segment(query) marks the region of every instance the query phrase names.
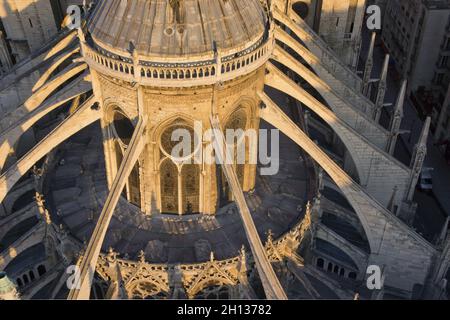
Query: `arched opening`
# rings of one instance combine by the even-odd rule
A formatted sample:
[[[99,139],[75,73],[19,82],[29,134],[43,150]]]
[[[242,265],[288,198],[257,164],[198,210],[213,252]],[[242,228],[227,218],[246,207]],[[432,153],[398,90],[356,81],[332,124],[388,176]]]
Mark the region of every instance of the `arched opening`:
[[[131,120],[119,109],[114,109],[112,119],[113,130],[112,134],[115,138],[115,142],[113,143],[116,163],[116,172],[118,172],[123,159],[124,152],[123,150],[130,142],[134,132],[134,126]],[[127,184],[122,191],[122,196],[128,200],[132,204],[141,207],[140,181],[139,170],[139,162],[137,162],[133,168],[128,178]]]
[[[332,160],[336,162],[355,182],[360,183],[361,181],[360,155],[352,151],[354,147],[348,137],[339,130],[339,126],[329,123],[319,116],[313,109],[289,96],[289,100],[293,107],[293,111],[298,117],[303,118],[309,136],[313,141],[317,142],[320,147],[331,156]],[[302,78],[295,74],[296,82],[323,105],[332,111],[332,109],[316,89]],[[267,92],[272,92],[283,93],[277,89],[271,88]]]
[[[22,278],[25,285],[27,285],[29,283],[29,279],[27,275],[25,273]]]
[[[172,214],[194,214],[200,212],[200,180],[201,170],[197,164],[192,164],[191,161],[196,151],[196,146],[201,147],[201,144],[196,144],[196,137],[193,129],[182,120],[178,120],[163,131],[160,137],[161,163],[160,168],[160,186],[161,212]]]
[[[34,201],[35,193],[37,191],[33,190],[30,190],[28,191],[15,200],[14,204],[13,204],[11,212],[13,213],[18,211],[24,208]]]
[[[117,141],[114,148],[116,160],[116,164],[117,166],[116,171],[117,173],[119,169],[123,159],[123,154],[121,148],[121,147]],[[124,189],[122,191],[122,197],[123,195],[126,199],[127,198],[126,191],[126,187],[124,187]]]
[[[346,220],[344,217],[346,216],[339,216],[334,213],[329,212],[328,210],[324,210],[322,217],[322,223],[348,241],[353,245],[359,248],[365,252],[370,254],[370,246],[368,241],[363,227],[356,215],[356,213],[352,220]],[[329,188],[325,188],[322,194],[326,199],[334,202],[339,205],[340,203],[335,200],[341,198],[332,198],[328,192]],[[334,253],[335,250],[340,252],[339,248],[334,248],[331,253]]]
[[[183,206],[184,214],[190,214],[199,213],[200,209],[199,204],[200,170],[198,165],[194,164],[185,164],[182,168],[181,174],[182,184],[182,192]]]
[[[28,232],[35,226],[38,224],[39,220],[36,216],[33,216],[17,224],[6,233],[2,239],[0,239],[0,252],[1,252],[6,249],[11,245],[17,240]]]
[[[318,258],[317,261],[317,267],[321,268],[322,270],[324,266],[324,260],[322,258]]]
[[[134,130],[134,126],[130,119],[129,119],[122,113],[118,111],[115,111],[113,117],[113,124],[115,132],[118,138],[126,145],[128,145],[132,137]]]
[[[337,246],[327,241],[320,238],[316,238],[315,243],[314,252],[321,257],[327,257],[327,259],[332,259],[333,263],[329,262],[327,267],[327,271],[334,274],[338,275],[345,271],[345,268],[355,272],[359,271],[358,265],[355,262],[349,255]]]
[[[230,299],[230,289],[228,286],[220,285],[216,285],[212,286],[208,286],[203,289],[196,294],[194,298],[194,299],[205,300],[223,300]]]
[[[35,276],[33,270],[30,270],[29,274],[30,280],[30,281],[34,281],[35,280]]]
[[[292,6],[292,8],[296,14],[300,16],[302,19],[306,19],[308,17],[309,11],[309,5],[306,3],[302,1],[301,1],[294,3]]]
[[[168,295],[167,294],[166,292],[162,291],[154,284],[150,282],[140,282],[132,289],[131,290],[131,297],[134,299],[144,299],[148,300],[155,299],[166,299]]]
[[[43,265],[39,265],[37,269],[39,277],[40,277],[46,273],[46,267]]]
[[[232,200],[230,196],[230,190],[229,185],[224,173],[223,172],[221,165],[216,165],[216,175],[218,191],[218,200],[217,198],[219,208],[223,207],[230,203]]]
[[[247,128],[247,124],[248,120],[246,112],[243,108],[239,108],[230,115],[224,127],[224,132],[227,144],[231,144],[230,137],[233,137],[233,154],[236,173],[242,188],[244,188],[245,170],[246,164],[249,159],[249,139],[245,135],[245,131]],[[227,198],[230,202],[232,199],[232,194],[225,176],[221,170],[222,177],[219,181],[223,184],[218,187],[221,193],[221,198]],[[241,155],[243,149],[245,154]]]
[[[8,274],[19,274],[19,272],[24,273],[25,271],[29,272],[29,269],[24,269],[30,265],[38,258],[45,257],[46,253],[44,244],[41,242],[37,244],[30,247],[26,249],[21,252],[14,258],[4,267],[4,271]]]
[[[161,165],[160,170],[160,176],[161,198],[161,211],[164,213],[170,213],[174,214],[178,213],[178,167],[169,159],[165,159]]]
[[[328,272],[332,272],[333,266],[333,265],[330,261],[328,264],[327,270]]]
[[[187,159],[192,156],[195,150],[195,139],[196,139],[194,131],[191,127],[185,124],[181,123],[179,124],[175,124],[170,126],[164,130],[160,138],[161,149],[166,157],[172,158],[174,161],[181,162],[185,159]],[[181,142],[183,147],[187,144],[185,148],[178,148]],[[189,136],[189,142],[184,140]],[[178,147],[175,149],[173,148]]]
[[[140,186],[139,168],[139,164],[137,162],[130,174],[128,182],[129,194],[129,202],[139,207],[140,209],[141,205]]]
[[[95,300],[101,300],[105,299],[105,292],[107,292],[108,287],[104,281],[100,280],[98,276],[97,275],[94,279],[93,284],[91,290],[91,298]]]

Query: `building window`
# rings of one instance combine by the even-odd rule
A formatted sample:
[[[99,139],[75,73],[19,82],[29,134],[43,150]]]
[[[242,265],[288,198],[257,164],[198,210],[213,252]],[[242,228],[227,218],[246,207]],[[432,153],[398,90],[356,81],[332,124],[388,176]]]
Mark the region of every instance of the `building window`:
[[[37,272],[38,270],[38,275],[41,276],[45,274],[46,273],[46,269],[44,265],[40,265],[39,267],[38,265]]]
[[[322,258],[318,258],[317,261],[317,267],[321,268],[321,270],[324,266],[324,260]]]
[[[434,80],[436,85],[441,85],[443,82],[444,74],[442,73],[436,73],[435,76],[435,80]]]

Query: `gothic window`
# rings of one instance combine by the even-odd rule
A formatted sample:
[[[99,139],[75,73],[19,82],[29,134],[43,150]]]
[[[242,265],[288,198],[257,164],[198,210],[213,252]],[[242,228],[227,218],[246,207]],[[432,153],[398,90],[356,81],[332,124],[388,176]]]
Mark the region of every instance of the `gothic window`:
[[[117,111],[114,113],[113,120],[113,124],[116,137],[120,139],[121,140],[123,144],[128,145],[132,137],[134,130],[134,128],[133,123],[122,113]]]
[[[46,269],[44,265],[39,265],[37,269],[39,277],[40,276],[41,276],[45,274],[46,273]]]
[[[162,164],[160,168],[160,176],[161,198],[161,211],[164,213],[178,213],[178,169],[174,163],[170,159],[166,159]]]
[[[165,130],[161,136],[161,145],[162,149],[166,156],[174,156],[174,158],[182,158],[189,157],[194,152],[195,144],[195,137],[193,129],[189,126],[180,124],[181,125],[177,125],[171,126]],[[178,154],[172,154],[173,148],[178,145],[182,142],[184,142],[183,138],[184,138],[184,134],[189,135],[190,139],[190,149],[186,150],[187,154],[182,153]],[[183,135],[183,137],[179,138],[181,140],[174,140],[178,137],[173,134],[177,131]]]
[[[317,267],[321,268],[321,270],[324,266],[324,260],[322,258],[318,258],[317,261]]]
[[[128,182],[129,190],[129,202],[139,207],[141,206],[140,187],[139,169],[139,165],[137,162],[130,174]]]
[[[234,158],[233,161],[236,165],[235,168],[238,179],[242,187],[244,186],[245,162],[247,162],[249,157],[248,152],[249,152],[248,147],[249,140],[245,138],[240,137],[236,137],[233,142],[233,154]],[[224,128],[225,132],[225,137],[227,137],[227,130],[234,130],[235,134],[240,130],[245,131],[247,127],[247,117],[246,113],[244,109],[238,109],[237,111],[233,112],[226,123]],[[221,189],[226,188],[230,201],[232,197],[231,192],[228,188],[225,182],[226,178],[222,172],[222,180],[223,186],[221,186]],[[245,148],[245,159],[239,159],[238,153],[241,148]],[[228,144],[232,141],[227,141]]]
[[[327,270],[328,272],[332,272],[333,268],[333,264],[332,263],[328,263],[328,267]]]
[[[182,192],[183,206],[184,214],[191,214],[199,212],[199,190],[200,180],[199,182],[200,175],[200,171],[198,165],[194,164],[185,164],[182,168],[182,186],[183,184]]]
[[[129,144],[134,132],[134,126],[130,119],[121,112],[116,110],[113,114],[112,124],[114,129],[112,133],[115,138],[114,149],[116,159],[117,173],[123,160],[123,153],[122,148]],[[122,196],[128,199],[129,202],[139,207],[141,204],[140,185],[139,170],[139,163],[137,162],[131,172],[126,185],[123,190]]]
[[[339,267],[336,265],[335,264],[333,271],[334,273],[338,274],[339,272]]]
[[[116,142],[115,145],[115,153],[116,157],[117,171],[118,172],[123,159],[123,156],[121,148],[119,144],[119,143]],[[122,194],[126,199],[126,188],[124,188],[123,192],[122,190]]]
[[[200,167],[196,164],[185,162],[192,158],[195,153],[196,141],[196,137],[192,128],[181,120],[176,124],[172,125],[163,131],[160,140],[160,146],[162,153],[161,159],[162,163],[160,167],[161,212],[165,213],[192,214],[200,212],[200,206],[199,202],[200,192]],[[188,143],[186,149],[181,148],[175,153],[174,147],[179,145],[183,141]],[[174,137],[175,130],[179,130],[180,135]],[[186,138],[189,137],[189,141],[185,141]],[[175,138],[180,140],[174,142]]]

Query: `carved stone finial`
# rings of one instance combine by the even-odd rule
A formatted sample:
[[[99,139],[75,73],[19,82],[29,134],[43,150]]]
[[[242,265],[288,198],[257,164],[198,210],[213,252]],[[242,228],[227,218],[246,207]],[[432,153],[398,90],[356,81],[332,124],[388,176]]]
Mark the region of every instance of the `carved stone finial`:
[[[86,41],[86,39],[82,28],[80,27],[78,28],[77,29],[77,33],[78,39],[79,39],[81,43],[85,43]]]
[[[273,242],[273,233],[271,229],[268,230],[267,242],[268,244],[272,244]]]
[[[240,253],[241,259],[246,259],[246,254],[245,247],[243,244],[240,250]]]
[[[35,164],[32,169],[32,173],[33,173],[35,179],[40,179],[42,177],[43,173],[43,169],[42,168],[38,168]]]
[[[109,247],[107,255],[107,258],[108,262],[112,263],[116,261],[117,257],[117,254],[112,247]]]
[[[43,208],[44,206],[45,201],[43,197],[43,195],[42,195],[38,192],[36,192],[35,195],[35,199],[37,204],[39,208]]]
[[[146,259],[145,261],[145,253],[142,249],[139,253],[138,258],[139,258],[139,262],[141,263],[145,263]]]
[[[83,237],[82,244],[82,250],[83,252],[87,250],[88,243],[86,237]]]
[[[308,201],[306,207],[306,213],[307,215],[310,214],[311,210],[311,203],[312,202]]]
[[[44,211],[43,216],[45,221],[47,225],[51,225],[52,222],[51,219],[49,212],[47,209],[44,209]]]
[[[320,207],[321,200],[321,196],[322,197],[320,192],[319,191],[317,195],[314,199],[314,206],[319,207]]]
[[[246,273],[247,271],[247,261],[245,248],[243,245],[242,248],[240,250],[240,260],[239,271],[242,273]]]

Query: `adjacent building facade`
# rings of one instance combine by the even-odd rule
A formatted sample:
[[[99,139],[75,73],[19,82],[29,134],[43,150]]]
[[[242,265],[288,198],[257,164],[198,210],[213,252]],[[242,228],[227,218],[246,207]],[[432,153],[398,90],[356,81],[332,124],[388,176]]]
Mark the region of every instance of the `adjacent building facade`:
[[[358,61],[361,45],[361,31],[363,20],[366,0],[307,0],[303,1],[285,0],[291,2],[294,11],[308,23],[327,43],[340,57],[345,63],[355,68]]]
[[[450,116],[448,112],[450,75],[450,66],[449,62],[450,50],[450,2],[446,0],[430,1],[421,0],[409,1],[392,0],[387,2],[382,36],[383,44],[393,59],[399,78],[408,79],[408,92],[414,104],[422,115],[428,115],[432,116],[431,129],[436,141],[443,144],[445,150],[447,141],[450,135]]]

